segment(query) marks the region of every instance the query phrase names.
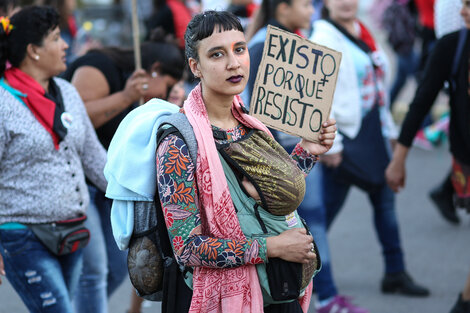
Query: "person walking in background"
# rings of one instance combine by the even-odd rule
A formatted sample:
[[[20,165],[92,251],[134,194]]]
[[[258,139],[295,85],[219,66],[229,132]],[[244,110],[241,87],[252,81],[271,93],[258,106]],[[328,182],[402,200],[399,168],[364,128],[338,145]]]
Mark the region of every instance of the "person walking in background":
[[[461,0],[436,0],[435,5],[435,29],[437,40],[448,34],[463,28],[465,25],[460,13],[462,6]],[[460,219],[457,214],[456,209],[453,203],[453,186],[451,180],[452,173],[450,172],[445,178],[443,182],[436,187],[432,189],[429,195],[442,216],[445,220],[455,225],[460,224]],[[434,145],[438,144],[448,137],[449,127],[449,112],[446,110],[436,122],[419,131],[417,137],[421,136],[425,138]]]
[[[388,94],[385,82],[387,70],[387,62],[384,54],[368,30],[357,18],[358,0],[326,0],[324,4],[323,19],[314,23],[311,41],[329,47],[342,53],[342,58],[331,111],[331,116],[336,119],[339,133],[333,146],[328,153],[322,156],[316,170],[320,171],[317,183],[312,185],[307,195],[312,195],[309,201],[304,200],[300,213],[307,221],[317,242],[322,260],[322,269],[314,280],[314,287],[319,297],[319,306],[316,312],[323,313],[343,309],[349,312],[368,312],[367,310],[352,304],[347,297],[339,295],[333,279],[330,256],[326,234],[343,205],[351,186],[356,185],[365,190],[373,208],[374,225],[383,253],[385,274],[381,283],[381,290],[385,293],[399,293],[411,296],[429,296],[428,289],[416,284],[406,271],[395,208],[394,194],[385,183],[384,171],[387,164],[391,141],[396,137],[396,130],[389,109]],[[354,165],[365,171],[360,174],[350,170]],[[350,164],[355,161],[361,164]]]
[[[394,103],[396,99],[409,77],[413,77],[416,72],[418,64],[418,58],[414,50],[416,21],[409,8],[410,0],[393,0],[389,7],[384,11],[381,22],[383,28],[387,34],[387,40],[397,57],[397,68],[394,81],[390,91],[390,111],[392,111]]]
[[[162,28],[166,34],[172,35],[177,41],[178,45],[183,52],[184,48],[184,34],[187,26],[192,17],[190,11],[187,7],[184,0],[154,0],[154,13],[146,20],[147,34],[147,39],[150,39],[152,35],[152,31],[157,28]]]
[[[447,35],[438,40],[425,68],[424,77],[420,83],[405,119],[402,128],[392,159],[386,170],[387,182],[396,193],[405,186],[406,173],[405,164],[411,142],[419,128],[423,119],[430,110],[439,92],[443,88],[445,80],[449,82],[450,90],[450,121],[449,128],[450,150],[453,157],[452,166],[451,182],[453,187],[456,207],[461,207],[470,212],[470,99],[469,73],[470,41],[470,1],[464,0],[461,13],[465,23],[465,29]],[[470,312],[470,274],[463,293],[460,295],[452,313]]]
[[[174,44],[164,42],[162,37],[141,44],[142,62],[143,70],[134,70],[134,51],[108,47],[97,50],[92,50],[72,63],[64,75],[66,79],[71,81],[83,99],[88,113],[103,146],[107,149],[120,122],[130,111],[136,107],[140,97],[146,101],[154,97],[166,99],[170,89],[182,77],[184,66],[184,60],[180,51]],[[93,236],[88,246],[84,251],[84,263],[79,288],[75,302],[78,312],[107,312],[107,299],[116,289],[127,275],[126,254],[120,251],[114,241],[110,224],[111,200],[107,199],[104,194],[90,183],[88,187],[92,201],[89,210],[88,226]]]
[[[31,229],[32,225],[75,219],[85,216],[89,201],[89,196],[85,181],[85,175],[101,190],[105,190],[107,185],[103,172],[106,159],[106,152],[98,140],[79,94],[70,83],[54,77],[66,69],[65,59],[67,44],[60,38],[59,15],[53,8],[34,6],[24,8],[12,16],[11,21],[1,16],[0,33],[0,187],[0,253],[3,258],[7,278],[30,312],[43,312],[72,313],[72,297],[75,292],[80,273],[82,254],[82,249],[63,255],[54,255]],[[11,66],[5,69],[7,60]]]

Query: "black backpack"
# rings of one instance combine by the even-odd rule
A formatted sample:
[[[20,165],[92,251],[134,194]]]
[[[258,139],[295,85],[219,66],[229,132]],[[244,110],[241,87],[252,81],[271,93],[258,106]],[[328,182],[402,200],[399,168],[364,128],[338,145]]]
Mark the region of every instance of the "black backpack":
[[[403,53],[407,53],[411,51],[413,47],[415,38],[415,22],[414,18],[406,4],[401,4],[398,0],[394,0],[384,12],[382,18],[382,26],[385,30],[388,36],[388,41],[395,52],[402,54]]]

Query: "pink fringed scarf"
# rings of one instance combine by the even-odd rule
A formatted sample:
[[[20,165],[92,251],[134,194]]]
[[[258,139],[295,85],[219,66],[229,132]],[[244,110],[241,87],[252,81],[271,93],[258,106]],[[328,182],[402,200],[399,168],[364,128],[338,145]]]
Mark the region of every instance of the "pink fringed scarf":
[[[211,125],[202,97],[201,85],[199,84],[192,91],[184,104],[184,111],[193,128],[198,145],[197,168],[197,181],[201,208],[200,212],[204,230],[207,235],[218,238],[231,238],[239,240],[246,239],[240,227],[236,212],[232,202],[224,172],[219,158],[213,137]],[[207,313],[231,312],[240,313],[250,312],[254,313],[263,312],[263,301],[260,284],[250,282],[259,281],[255,265],[248,265],[230,269],[217,269],[202,267],[195,267],[193,274],[193,293],[190,312]],[[270,131],[261,122],[243,112],[239,103],[239,97],[235,95],[232,107],[232,113],[237,120],[246,126],[266,132]],[[306,291],[306,296],[302,298],[301,303],[304,311],[307,311],[311,295],[311,283]]]

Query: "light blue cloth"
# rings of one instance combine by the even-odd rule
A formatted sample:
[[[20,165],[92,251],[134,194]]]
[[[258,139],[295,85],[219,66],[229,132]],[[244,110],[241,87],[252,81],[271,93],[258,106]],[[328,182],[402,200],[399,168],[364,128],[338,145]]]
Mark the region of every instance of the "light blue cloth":
[[[153,99],[130,112],[121,122],[109,146],[107,162],[104,170],[104,174],[108,182],[106,197],[114,200],[111,211],[111,221],[113,234],[119,249],[123,250],[127,249],[132,234],[134,223],[134,201],[153,201],[156,188],[156,135],[159,127],[167,117],[179,111],[179,107],[168,102],[158,99]]]

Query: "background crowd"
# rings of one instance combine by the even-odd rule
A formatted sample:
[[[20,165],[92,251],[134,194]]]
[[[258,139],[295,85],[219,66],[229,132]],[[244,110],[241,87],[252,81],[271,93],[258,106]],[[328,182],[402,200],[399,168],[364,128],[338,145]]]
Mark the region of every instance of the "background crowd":
[[[106,184],[102,175],[105,153],[119,124],[128,113],[138,106],[141,99],[161,98],[181,106],[196,80],[184,62],[184,34],[191,17],[205,10],[227,10],[239,16],[245,31],[251,62],[250,79],[242,97],[248,109],[262,52],[267,25],[273,25],[339,51],[343,54],[332,110],[339,132],[332,149],[320,159],[306,180],[306,195],[298,211],[308,222],[322,259],[322,269],[313,281],[317,312],[322,313],[344,310],[354,313],[370,312],[367,308],[341,293],[334,281],[330,250],[327,233],[343,206],[351,186],[359,184],[339,177],[337,169],[347,155],[348,146],[355,145],[362,152],[356,158],[376,162],[376,170],[365,175],[381,176],[383,184],[377,189],[362,188],[372,206],[374,228],[382,250],[384,266],[383,277],[378,277],[381,292],[416,297],[432,296],[432,286],[424,286],[407,271],[399,225],[395,210],[395,193],[404,186],[406,154],[412,145],[431,150],[448,139],[453,160],[449,172],[429,195],[444,220],[456,226],[460,221],[458,208],[470,209],[470,177],[469,34],[459,30],[470,28],[470,0],[375,0],[367,17],[369,26],[358,19],[359,0],[235,0],[231,1],[177,0],[140,0],[142,70],[134,70],[133,48],[121,48],[130,44],[129,0],[114,6],[122,6],[119,30],[112,30],[112,19],[105,22],[111,34],[104,37],[103,20],[78,8],[87,4],[73,0],[42,0],[34,1],[0,0],[0,16],[4,16],[0,33],[1,86],[0,133],[0,247],[7,272],[13,272],[24,243],[19,238],[39,244],[25,225],[69,217],[60,214],[60,200],[72,201],[73,214],[86,214],[91,240],[85,248],[67,257],[48,257],[43,273],[32,273],[30,278],[51,276],[49,284],[58,290],[57,296],[44,295],[39,288],[35,292],[41,297],[36,304],[21,286],[21,279],[8,278],[28,308],[54,307],[57,302],[56,312],[107,312],[109,298],[127,277],[126,253],[119,250],[114,241],[110,221],[111,201],[104,196]],[[470,277],[454,283],[463,287],[451,312],[470,312]],[[53,108],[43,113],[21,97],[30,90],[21,85],[32,76],[37,98]],[[400,103],[400,93],[412,79],[418,85],[412,103]],[[275,139],[289,152],[293,151],[297,138],[274,130]],[[60,128],[55,111],[74,113],[72,127]],[[437,112],[431,109],[440,91],[449,96],[449,105]],[[32,213],[18,208],[23,202],[23,208],[40,201],[40,206],[53,206],[54,216],[49,216],[44,208]],[[142,300],[133,293],[129,297],[128,313],[140,312]],[[36,144],[50,137],[54,139],[48,148],[59,151],[60,157],[52,156]],[[404,105],[408,111],[400,131],[397,115]],[[11,134],[21,134],[26,142],[11,143]],[[14,106],[19,104],[35,113],[32,119],[25,110],[17,112]],[[381,46],[376,34],[378,30],[386,35],[385,47]],[[40,200],[55,191],[56,204]],[[385,50],[394,54],[396,67],[392,69]],[[23,181],[16,179],[22,170],[32,173]],[[26,38],[20,34],[36,28],[36,33]],[[364,137],[365,132],[377,134],[373,141]],[[39,5],[43,10],[33,7],[21,10],[29,4]],[[48,267],[57,268],[55,273],[48,272]],[[44,9],[45,4],[57,10]],[[405,251],[416,255],[420,251]]]

